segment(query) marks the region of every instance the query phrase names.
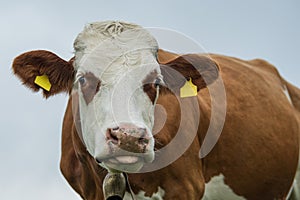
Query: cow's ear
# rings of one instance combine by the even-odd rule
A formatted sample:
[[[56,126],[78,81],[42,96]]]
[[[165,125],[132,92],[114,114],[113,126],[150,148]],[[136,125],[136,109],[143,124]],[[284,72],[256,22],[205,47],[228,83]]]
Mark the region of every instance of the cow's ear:
[[[19,77],[22,83],[31,89],[36,92],[42,89],[44,97],[47,98],[52,95],[54,95],[63,92],[69,92],[72,88],[74,76],[74,69],[72,64],[73,58],[68,62],[59,57],[53,53],[43,50],[37,50],[24,53],[14,59],[12,66],[13,71],[15,75]],[[39,84],[37,77],[42,79],[39,79],[42,84]],[[43,86],[43,81],[47,87]]]
[[[197,90],[204,88],[211,84],[218,78],[219,74],[219,68],[218,64],[206,55],[196,54],[187,54],[181,55],[161,50],[158,50],[158,61],[160,64],[161,71],[164,78],[165,83],[168,87],[173,89],[179,88],[183,86],[187,80],[192,80],[193,84],[197,86]]]

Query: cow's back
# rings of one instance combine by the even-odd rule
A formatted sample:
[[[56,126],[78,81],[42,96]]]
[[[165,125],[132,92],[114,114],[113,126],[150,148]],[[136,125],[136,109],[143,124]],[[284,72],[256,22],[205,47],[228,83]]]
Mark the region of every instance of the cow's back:
[[[299,113],[292,104],[289,99],[286,92],[288,85],[280,76],[275,68],[267,62],[259,59],[249,61],[245,61],[235,58],[217,55],[210,55],[219,64],[221,76],[225,86],[227,101],[227,110],[226,119],[222,133],[217,144],[209,155],[203,159],[204,163],[204,174],[207,184],[211,181],[213,177],[218,177],[222,176],[226,184],[236,194],[251,199],[271,199],[271,197],[283,198],[283,191],[288,192],[292,184],[298,163],[299,145]],[[200,103],[204,112],[210,112],[210,106],[205,106],[209,100],[207,93],[205,90],[200,93]]]

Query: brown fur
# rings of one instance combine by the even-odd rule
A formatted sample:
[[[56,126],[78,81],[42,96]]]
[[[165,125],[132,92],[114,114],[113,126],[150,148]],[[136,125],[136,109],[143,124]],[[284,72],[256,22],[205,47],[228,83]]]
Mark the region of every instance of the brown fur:
[[[36,76],[47,75],[52,86],[49,92],[43,89],[43,95],[47,98],[52,95],[62,92],[68,92],[72,86],[74,77],[74,70],[72,64],[72,59],[68,62],[60,58],[56,55],[48,51],[42,50],[38,50],[36,51],[32,51],[22,54],[14,59],[12,66],[15,75],[19,77],[23,83],[25,85],[31,89],[36,92],[41,88],[34,83]]]
[[[81,88],[82,94],[83,92],[83,97],[87,105],[88,104],[93,100],[93,99],[96,94],[99,90],[101,83],[101,82],[93,73],[89,72],[84,75],[83,76],[85,80],[84,83],[79,83],[79,84]]]
[[[218,73],[219,69],[218,64],[214,60],[210,59],[208,55],[184,54],[181,55],[159,49],[157,57],[158,61],[161,65],[162,74],[168,88],[173,88],[177,89],[183,86],[186,80],[192,79],[193,84],[197,85],[198,92],[201,88],[205,88],[208,85],[212,84],[218,77]]]
[[[208,60],[208,55],[188,55],[193,60],[200,57],[208,74],[207,83],[211,83],[217,76],[217,63],[220,70],[219,76],[223,79],[227,97],[227,115],[223,131],[220,138],[210,154],[201,160],[198,157],[200,146],[210,122],[211,102],[208,90],[204,88],[206,85],[192,65],[186,62],[188,59],[161,51],[160,59],[167,58],[164,63],[175,68],[183,74],[185,78],[192,77],[201,89],[198,95],[198,99],[201,116],[199,127],[195,127],[197,123],[192,115],[194,107],[190,98],[180,99],[189,105],[187,114],[182,117],[186,126],[184,134],[189,138],[191,129],[198,128],[198,135],[188,149],[178,160],[166,167],[157,171],[141,174],[129,174],[129,180],[135,193],[141,190],[146,191],[146,196],[156,192],[158,186],[162,187],[166,193],[164,199],[200,199],[205,191],[204,183],[209,181],[212,177],[221,173],[225,176],[225,181],[236,194],[241,195],[249,199],[284,199],[292,183],[297,165],[299,150],[299,100],[300,94],[299,89],[284,81],[273,66],[266,62],[261,60],[244,61],[239,59],[217,55],[210,55],[214,61]],[[63,123],[62,144],[61,171],[72,187],[80,194],[83,199],[92,200],[103,200],[102,187],[102,182],[107,172],[100,167],[96,163],[86,150],[76,130],[73,118],[72,107],[72,97],[70,97]],[[175,95],[169,92],[163,92],[156,103],[163,105],[168,114],[166,124],[160,132],[154,136],[161,146],[168,144],[176,134],[181,118],[179,103]],[[47,59],[33,66],[42,66],[33,68],[31,64],[37,62],[25,57],[16,59],[13,67],[16,74],[22,79],[25,84],[35,90],[39,89],[31,82],[35,74],[41,74],[38,69],[49,67],[57,74],[56,68],[52,68]],[[54,91],[66,91],[70,89],[70,80],[73,75],[72,70],[67,70],[66,81],[62,81],[63,89]],[[294,105],[292,106],[282,91],[283,85],[287,85],[290,94]],[[67,62],[60,61],[54,63],[61,63],[62,69],[69,69]],[[40,71],[52,77],[48,70],[44,69]],[[203,67],[202,63],[197,63],[196,68]],[[22,70],[19,66],[27,66],[26,70]],[[53,83],[58,83],[61,81],[54,81],[50,78]]]
[[[226,89],[227,103],[227,113],[224,128],[220,138],[217,144],[209,155],[203,159],[205,175],[205,180],[209,181],[212,176],[222,173],[225,177],[225,182],[233,189],[235,193],[243,196],[249,199],[284,199],[288,192],[293,181],[296,170],[299,151],[299,124],[296,119],[299,114],[289,102],[283,91],[283,82],[276,69],[270,64],[262,60],[243,61],[239,59],[217,55],[212,55],[212,58],[218,62],[221,69],[221,77],[223,78]],[[205,91],[201,91],[199,95],[205,97],[205,99],[200,99],[200,104],[206,113],[210,110],[209,106],[205,106],[206,99]]]

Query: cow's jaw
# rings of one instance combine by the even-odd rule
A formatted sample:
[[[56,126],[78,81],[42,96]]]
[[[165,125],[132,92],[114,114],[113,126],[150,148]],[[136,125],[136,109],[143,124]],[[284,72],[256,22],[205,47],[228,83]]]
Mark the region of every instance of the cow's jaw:
[[[154,140],[152,134],[152,130],[154,122],[154,103],[143,89],[147,75],[154,71],[159,75],[160,73],[159,65],[156,60],[156,55],[157,45],[154,39],[144,30],[139,27],[135,27],[135,29],[129,29],[122,34],[110,34],[108,29],[98,33],[100,37],[96,37],[95,30],[85,30],[77,38],[75,44],[76,53],[75,62],[75,68],[77,68],[77,78],[74,86],[74,92],[79,95],[80,125],[83,139],[88,151],[99,163],[102,166],[110,171],[117,171],[135,172],[139,171],[145,163],[154,161]],[[113,23],[104,27],[121,26],[127,26]],[[90,89],[86,89],[88,84],[92,86]],[[87,74],[89,74],[90,80],[86,79]],[[100,42],[96,41],[103,37]]]

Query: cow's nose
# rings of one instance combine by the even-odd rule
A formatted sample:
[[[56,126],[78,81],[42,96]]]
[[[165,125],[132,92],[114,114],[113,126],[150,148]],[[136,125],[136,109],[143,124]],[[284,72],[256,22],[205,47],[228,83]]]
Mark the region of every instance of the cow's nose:
[[[149,139],[147,131],[145,128],[142,128],[132,124],[120,124],[118,127],[108,128],[106,133],[106,137],[107,141],[117,146],[123,150],[124,150],[135,153],[144,153],[148,144],[149,144]]]

